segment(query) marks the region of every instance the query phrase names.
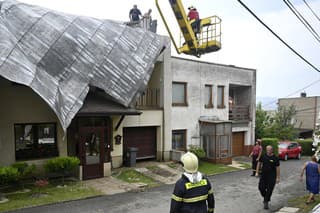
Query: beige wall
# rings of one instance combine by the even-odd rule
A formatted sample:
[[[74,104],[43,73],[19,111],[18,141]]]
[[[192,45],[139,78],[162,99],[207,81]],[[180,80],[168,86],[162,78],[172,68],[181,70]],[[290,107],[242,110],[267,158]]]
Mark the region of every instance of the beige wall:
[[[289,98],[279,99],[279,105],[289,107],[290,105],[294,105],[297,111],[297,112],[295,116],[295,128],[302,129],[310,129],[310,130],[314,129],[317,118],[317,116],[320,110],[320,101],[319,103],[320,98],[318,96],[316,97],[305,97]]]
[[[67,155],[66,142],[66,137],[64,137],[64,133],[57,117],[47,104],[31,89],[25,86],[14,84],[4,78],[0,78],[0,101],[1,99],[0,111],[0,165],[9,165],[15,162],[14,124],[19,123],[33,123],[54,122],[57,126],[57,138],[59,154],[63,156]],[[46,159],[33,161],[31,163],[40,164]]]

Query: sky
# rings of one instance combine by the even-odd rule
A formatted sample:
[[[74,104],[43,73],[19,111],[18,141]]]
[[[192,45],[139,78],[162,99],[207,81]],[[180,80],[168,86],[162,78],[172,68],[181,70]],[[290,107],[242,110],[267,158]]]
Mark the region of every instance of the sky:
[[[298,97],[302,91],[306,92],[308,96],[320,96],[320,73],[315,70],[303,61],[284,45],[256,20],[248,11],[243,8],[237,0],[182,0],[184,6],[187,10],[188,6],[192,5],[196,7],[200,14],[200,18],[215,15],[219,16],[222,20],[222,47],[220,51],[204,55],[200,59],[184,55],[178,55],[172,48],[172,55],[187,58],[248,68],[252,68],[257,70],[257,97],[271,97],[275,98],[294,97]],[[320,44],[299,21],[288,8],[283,1],[277,0],[242,0],[247,6],[275,32],[301,55],[309,61],[320,70]],[[97,0],[54,0],[19,0],[22,2],[37,5],[67,13],[94,17],[104,19],[116,20],[125,22],[129,20],[129,11],[132,7],[136,3],[143,14],[149,9],[153,9],[152,18],[158,20],[158,33],[164,35],[168,35],[166,30],[156,8],[154,0],[119,0],[115,1]],[[311,12],[302,0],[289,0],[309,22],[319,35],[320,33],[320,22]],[[169,5],[168,0],[158,0],[170,27],[175,32],[177,28],[177,24]],[[320,18],[320,0],[305,0],[317,14]],[[175,33],[177,41],[180,33]],[[306,87],[314,82],[312,86]]]

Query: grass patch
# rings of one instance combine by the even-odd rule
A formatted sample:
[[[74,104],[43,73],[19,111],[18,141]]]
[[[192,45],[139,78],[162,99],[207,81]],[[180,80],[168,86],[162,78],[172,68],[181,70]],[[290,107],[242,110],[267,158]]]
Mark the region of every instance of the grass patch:
[[[239,166],[245,169],[251,169],[252,168],[251,164],[247,163],[239,162],[237,162],[241,165]]]
[[[219,164],[215,164],[204,161],[200,161],[199,164],[199,171],[207,175],[217,174],[226,172],[231,171],[235,171],[239,170],[239,169],[232,167],[226,166],[228,165]]]
[[[133,169],[127,169],[123,170],[116,176],[115,177],[123,181],[130,183],[142,183],[147,184],[149,187],[153,187],[159,185],[156,181],[149,177]]]
[[[0,204],[0,212],[18,209],[28,207],[36,206],[65,201],[71,200],[75,200],[94,196],[101,195],[102,193],[94,189],[83,186],[84,185],[79,182],[75,183],[70,183],[64,187],[59,188],[55,185],[48,184],[50,185],[41,189],[40,194],[38,188],[33,186],[27,187],[30,191],[25,193],[21,193],[21,191],[17,191],[16,193],[13,191],[5,195],[10,201],[5,203]]]
[[[306,195],[304,196],[292,199],[288,201],[290,207],[295,207],[300,209],[299,213],[307,213],[311,212],[311,211],[319,202],[320,197],[318,196],[316,196],[316,202],[312,203],[313,204],[308,204],[308,205],[305,203],[308,197],[308,195]]]

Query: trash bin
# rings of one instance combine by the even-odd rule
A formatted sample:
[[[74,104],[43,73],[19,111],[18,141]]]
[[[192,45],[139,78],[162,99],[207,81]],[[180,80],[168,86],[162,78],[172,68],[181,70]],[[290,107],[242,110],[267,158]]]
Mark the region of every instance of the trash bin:
[[[127,155],[126,158],[127,163],[126,161],[126,163],[128,167],[135,167],[136,165],[136,157],[138,149],[139,148],[133,147],[128,147],[126,155]]]

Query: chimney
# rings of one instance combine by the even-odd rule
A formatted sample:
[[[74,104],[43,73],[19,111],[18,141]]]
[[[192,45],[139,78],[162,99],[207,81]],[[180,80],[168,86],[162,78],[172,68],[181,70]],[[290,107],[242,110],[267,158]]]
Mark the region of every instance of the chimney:
[[[301,92],[300,97],[306,97],[307,96],[306,92]]]

